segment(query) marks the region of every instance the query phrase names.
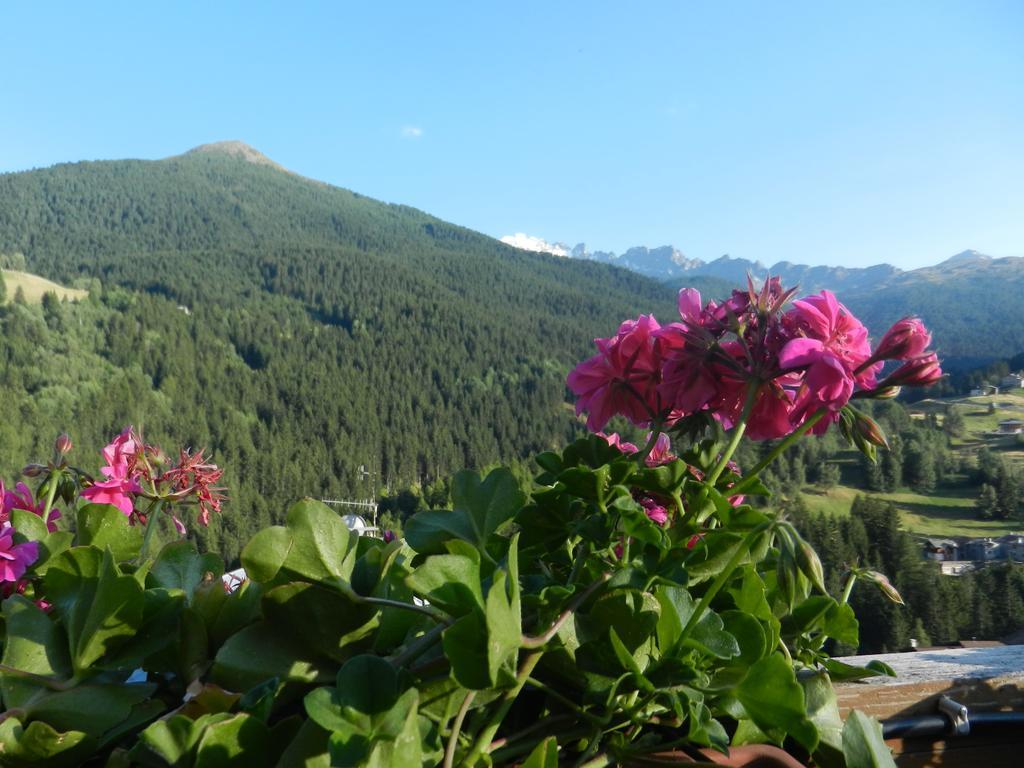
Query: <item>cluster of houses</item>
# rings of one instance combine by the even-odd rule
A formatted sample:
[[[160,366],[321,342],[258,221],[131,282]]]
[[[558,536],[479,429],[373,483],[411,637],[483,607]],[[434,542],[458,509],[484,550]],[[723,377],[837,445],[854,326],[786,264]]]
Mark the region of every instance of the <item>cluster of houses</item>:
[[[944,575],[958,575],[976,569],[994,561],[1005,561],[1024,562],[1024,534],[1012,533],[996,538],[991,537],[979,538],[956,537],[948,538],[924,538],[923,543],[923,554],[926,559],[938,561]]]
[[[979,396],[994,395],[1014,389],[1019,389],[1024,387],[1024,372],[1012,373],[1002,378],[998,384],[986,383],[979,386],[971,390],[970,395],[975,397]]]

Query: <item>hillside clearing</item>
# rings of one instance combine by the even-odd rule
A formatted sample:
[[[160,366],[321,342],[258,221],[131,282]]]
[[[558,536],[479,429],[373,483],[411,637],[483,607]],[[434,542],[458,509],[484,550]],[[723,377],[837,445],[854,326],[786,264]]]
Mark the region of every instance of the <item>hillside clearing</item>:
[[[72,301],[83,299],[88,296],[88,291],[80,289],[68,288],[36,275],[24,272],[4,269],[3,278],[6,284],[7,301],[11,301],[19,287],[23,290],[27,302],[36,304],[41,303],[43,295],[48,292],[52,292],[61,300],[66,299]]]

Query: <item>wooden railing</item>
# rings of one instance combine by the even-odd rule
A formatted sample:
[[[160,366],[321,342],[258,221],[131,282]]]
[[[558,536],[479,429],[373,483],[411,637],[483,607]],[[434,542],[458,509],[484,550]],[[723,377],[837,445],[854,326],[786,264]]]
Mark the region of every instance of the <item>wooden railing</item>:
[[[886,722],[940,714],[939,700],[943,697],[947,699],[944,718],[952,724],[953,703],[966,707],[966,727],[961,723],[960,734],[897,737],[889,740],[900,766],[1024,766],[1024,727],[992,722],[989,713],[1014,711],[1024,713],[1024,646],[997,646],[918,651],[906,653],[854,657],[843,660],[859,666],[877,658],[896,670],[897,677],[876,677],[861,682],[837,684],[839,706],[844,717],[851,709],[861,710]],[[971,728],[972,714],[976,724]]]

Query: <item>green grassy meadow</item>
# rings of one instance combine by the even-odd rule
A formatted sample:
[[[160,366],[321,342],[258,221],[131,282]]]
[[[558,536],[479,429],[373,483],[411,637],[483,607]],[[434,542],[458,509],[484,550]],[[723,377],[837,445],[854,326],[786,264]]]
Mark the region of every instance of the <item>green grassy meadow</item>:
[[[85,298],[89,293],[85,290],[68,288],[33,274],[12,270],[2,270],[7,290],[7,301],[11,300],[20,286],[28,302],[36,304],[41,303],[43,295],[48,292],[54,292],[59,299],[77,300]]]
[[[976,496],[973,488],[948,489],[944,488],[929,496],[906,490],[889,493],[871,493],[872,496],[892,502],[899,511],[906,530],[922,535],[941,536],[995,537],[1020,530],[1023,526],[1017,520],[981,520],[976,517],[974,504]],[[847,515],[856,496],[867,492],[845,486],[838,486],[827,491],[807,487],[801,494],[808,508],[813,512],[834,515]]]
[[[975,504],[979,490],[964,479],[962,483],[948,483],[927,496],[905,488],[889,493],[871,493],[875,496],[892,502],[900,512],[905,530],[918,534],[936,536],[994,537],[1024,529],[1024,525],[1018,520],[982,520],[977,518]],[[1024,444],[1016,436],[994,437],[986,434],[996,430],[1000,421],[1012,418],[1024,418],[1024,390],[1014,390],[1004,394],[980,397],[960,397],[937,400],[926,400],[908,406],[911,413],[922,416],[931,413],[942,415],[950,404],[959,407],[964,416],[965,430],[963,435],[953,440],[953,448],[966,459],[974,455],[980,447],[985,446],[1001,455],[1024,471]],[[838,456],[837,462],[843,469],[844,484],[825,490],[811,486],[804,488],[801,495],[809,510],[830,515],[848,515],[856,495],[869,493],[854,486],[859,478],[856,455],[852,452]],[[990,403],[995,403],[995,413],[989,413]]]

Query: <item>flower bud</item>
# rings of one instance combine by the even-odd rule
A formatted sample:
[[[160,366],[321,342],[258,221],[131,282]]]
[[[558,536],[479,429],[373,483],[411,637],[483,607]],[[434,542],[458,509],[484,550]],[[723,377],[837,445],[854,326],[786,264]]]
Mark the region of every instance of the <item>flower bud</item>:
[[[776,566],[776,580],[779,591],[784,601],[787,606],[793,606],[796,601],[795,564],[791,555],[788,549],[782,548],[780,552]]]
[[[910,359],[890,375],[881,383],[880,387],[897,386],[926,386],[937,382],[943,375],[936,353],[933,352]]]
[[[26,477],[33,478],[37,477],[47,470],[46,466],[39,464],[28,464],[22,469],[21,474]]]
[[[870,395],[872,399],[881,399],[879,400],[893,399],[899,396],[901,389],[899,386],[889,386],[887,387],[881,387],[873,391]]]
[[[55,439],[54,450],[58,456],[63,456],[68,454],[72,450],[73,446],[72,440],[67,433],[63,433]]]
[[[857,413],[854,425],[857,435],[870,444],[880,447],[888,449],[888,444],[885,436],[878,424],[871,418],[861,413]]]
[[[813,586],[824,594],[828,594],[824,582],[823,566],[817,553],[809,543],[801,538],[796,541],[795,556],[796,562],[801,572],[806,576]]]
[[[876,585],[882,592],[887,597],[893,602],[902,605],[904,604],[902,597],[890,581],[887,576],[877,571],[871,570],[863,570],[858,572],[858,576],[868,582]]]
[[[877,360],[886,360],[890,359],[905,360],[922,355],[931,343],[931,334],[917,317],[906,317],[894,324],[883,337],[872,357]]]

